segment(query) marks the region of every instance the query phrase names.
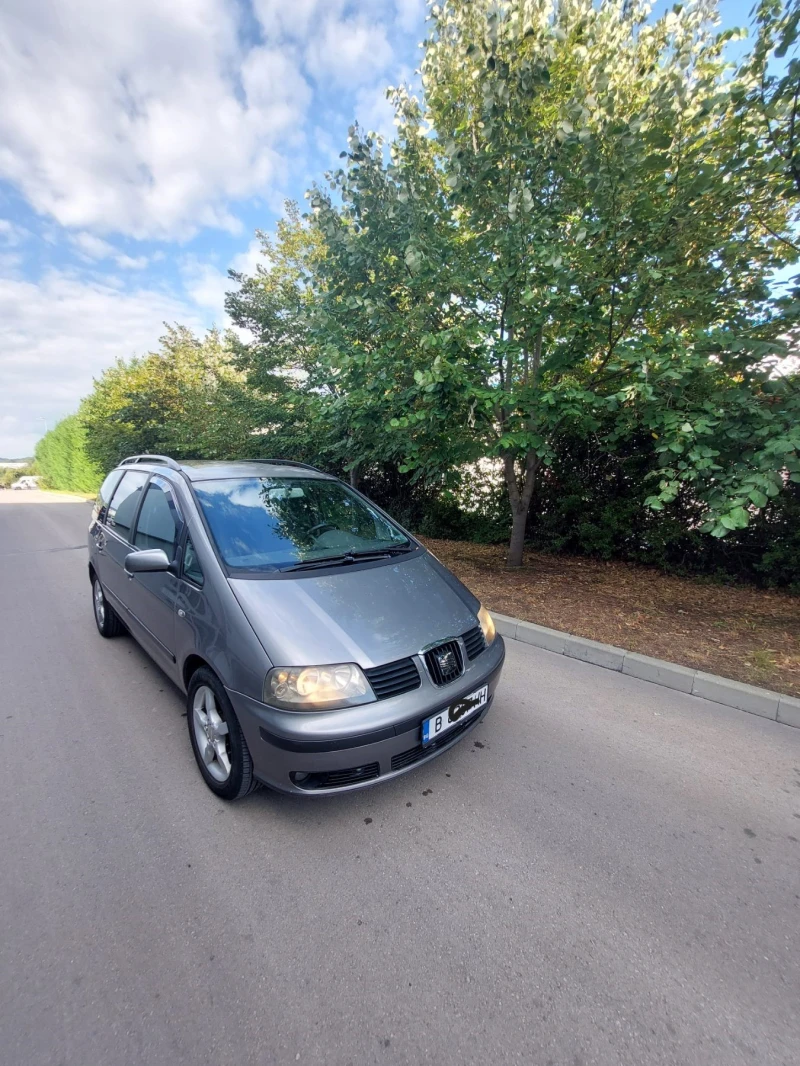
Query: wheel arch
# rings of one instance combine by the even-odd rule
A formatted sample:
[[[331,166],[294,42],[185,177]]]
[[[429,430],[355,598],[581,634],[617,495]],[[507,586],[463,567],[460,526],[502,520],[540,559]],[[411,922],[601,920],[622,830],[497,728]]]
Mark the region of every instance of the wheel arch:
[[[199,668],[204,667],[209,670],[217,676],[210,664],[200,655],[193,653],[186,657],[182,666],[182,678],[185,690],[188,690],[191,679],[194,674]]]

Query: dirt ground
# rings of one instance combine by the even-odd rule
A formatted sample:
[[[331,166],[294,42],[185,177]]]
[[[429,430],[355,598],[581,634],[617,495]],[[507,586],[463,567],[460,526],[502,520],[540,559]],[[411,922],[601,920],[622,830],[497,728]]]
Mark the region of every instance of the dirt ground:
[[[429,539],[424,542],[490,609],[522,619],[787,694],[800,696],[800,598],[781,592],[729,586],[666,575],[653,569],[632,564],[526,552],[522,571],[505,568],[505,547]]]

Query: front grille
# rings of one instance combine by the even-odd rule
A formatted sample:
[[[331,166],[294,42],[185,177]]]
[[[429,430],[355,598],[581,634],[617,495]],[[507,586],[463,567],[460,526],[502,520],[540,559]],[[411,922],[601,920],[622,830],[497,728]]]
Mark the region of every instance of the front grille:
[[[461,648],[458,642],[454,640],[442,644],[426,652],[425,659],[427,667],[434,684],[441,686],[456,680],[463,673],[464,667]]]
[[[306,790],[326,789],[343,787],[373,779],[379,776],[379,762],[374,762],[360,767],[315,773],[291,772],[290,777],[296,786]]]
[[[366,676],[378,701],[418,688],[421,683],[419,672],[412,658],[407,658],[384,665],[364,670]]]
[[[472,660],[478,656],[486,647],[483,631],[479,625],[462,636],[466,651],[468,660]]]
[[[392,757],[390,770],[395,771],[411,765],[420,759],[434,751],[449,744],[454,741],[480,720],[482,713],[478,713],[455,726],[444,734],[438,739],[425,746],[419,744],[414,747]]]

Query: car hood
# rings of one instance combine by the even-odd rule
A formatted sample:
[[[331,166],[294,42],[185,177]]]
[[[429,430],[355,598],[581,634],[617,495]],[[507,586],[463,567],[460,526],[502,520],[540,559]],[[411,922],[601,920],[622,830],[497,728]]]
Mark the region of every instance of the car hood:
[[[274,666],[292,666],[355,662],[366,669],[412,655],[430,644],[465,632],[476,625],[477,599],[427,551],[387,563],[337,568],[324,574],[300,573],[290,579],[229,579],[235,595]]]

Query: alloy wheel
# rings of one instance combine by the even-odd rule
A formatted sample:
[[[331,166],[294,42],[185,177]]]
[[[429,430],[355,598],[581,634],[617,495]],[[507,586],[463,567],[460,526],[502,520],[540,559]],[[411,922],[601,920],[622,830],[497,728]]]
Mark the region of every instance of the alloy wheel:
[[[99,581],[95,579],[93,593],[93,601],[96,619],[99,627],[102,628],[105,622],[106,612],[106,606],[105,599],[102,588]]]
[[[210,776],[222,784],[227,780],[231,772],[229,733],[228,725],[220,714],[214,692],[209,686],[201,685],[194,694],[192,718],[195,740],[204,764]]]

